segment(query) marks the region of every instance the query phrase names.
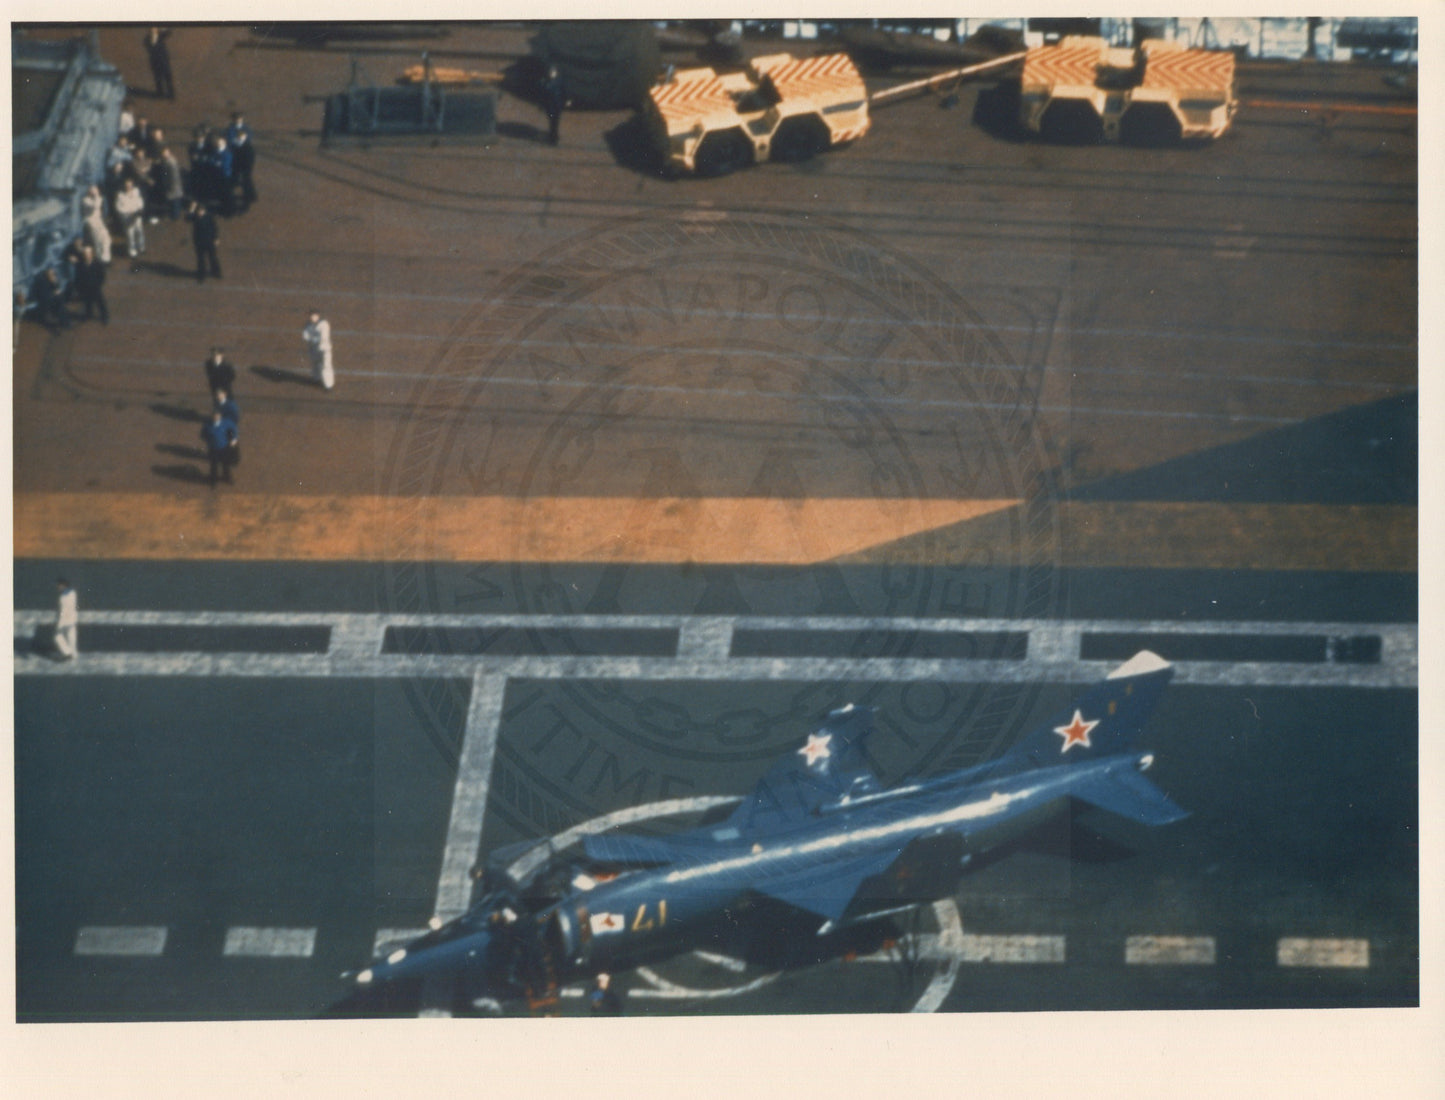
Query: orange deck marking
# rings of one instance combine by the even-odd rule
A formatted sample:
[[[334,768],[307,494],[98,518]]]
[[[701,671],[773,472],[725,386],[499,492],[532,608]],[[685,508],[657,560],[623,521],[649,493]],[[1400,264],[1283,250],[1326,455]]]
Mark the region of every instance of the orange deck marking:
[[[263,496],[220,492],[199,499],[163,494],[20,494],[15,497],[15,554],[19,557],[179,560],[379,561],[384,560],[590,562],[804,565],[859,553],[879,545],[1013,506],[1012,500],[957,501],[858,499],[786,500],[747,498],[613,498],[563,497],[524,499],[503,497]]]
[[[940,500],[697,498],[578,498],[260,496],[223,491],[196,499],[170,494],[17,494],[14,502],[16,557],[155,560],[379,561],[385,560],[571,562],[583,563],[808,565],[837,559],[859,563],[1008,564],[1020,560],[1018,502],[1006,500]],[[1417,511],[1404,505],[1356,505],[1111,502],[1060,505],[1056,540],[1029,548],[1063,567],[1414,572],[1417,567]]]

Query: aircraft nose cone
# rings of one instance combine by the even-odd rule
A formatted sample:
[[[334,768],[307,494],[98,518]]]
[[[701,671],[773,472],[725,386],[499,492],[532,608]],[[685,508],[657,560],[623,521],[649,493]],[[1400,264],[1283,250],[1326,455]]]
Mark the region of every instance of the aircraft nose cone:
[[[486,932],[478,931],[438,942],[426,943],[424,939],[393,951],[383,960],[378,960],[355,976],[355,983],[360,986],[371,986],[479,965],[486,957],[491,938]]]

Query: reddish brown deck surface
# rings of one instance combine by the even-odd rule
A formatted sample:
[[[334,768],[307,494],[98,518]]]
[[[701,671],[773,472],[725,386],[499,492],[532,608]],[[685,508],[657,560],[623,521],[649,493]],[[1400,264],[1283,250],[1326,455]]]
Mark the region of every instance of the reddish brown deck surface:
[[[495,481],[481,490],[454,477],[410,485],[396,475],[395,459],[423,411],[465,440],[473,410],[426,407],[428,380],[508,281],[545,271],[550,250],[628,218],[809,218],[884,243],[984,309],[1003,291],[1047,304],[1038,332],[1039,409],[1065,484],[1088,483],[1379,399],[1415,387],[1415,139],[1413,119],[1363,117],[1325,132],[1291,117],[1239,131],[1215,149],[1182,151],[1071,150],[1000,141],[927,100],[888,108],[866,140],[803,170],[768,165],[725,180],[663,182],[613,156],[626,113],[568,113],[559,149],[537,141],[546,123],[532,105],[503,96],[499,137],[489,145],[418,140],[321,148],[319,96],[346,86],[348,52],[256,48],[245,28],[180,28],[173,41],[178,99],[133,98],[182,152],[191,127],[243,107],[257,135],[259,204],[222,225],[224,280],[195,284],[187,230],[166,222],[148,228],[150,248],[135,272],[118,249],[107,286],[111,324],[83,323],[56,337],[29,322],[19,328],[14,361],[15,550],[19,556],[369,559],[386,552],[387,497],[425,495],[439,559],[803,561],[916,555],[919,531],[944,531],[928,551],[968,561],[1013,501],[1008,493],[951,493],[937,484],[895,499],[840,435],[792,425],[771,405],[677,398],[655,422],[618,417],[592,437],[590,455],[561,492],[546,492],[528,464],[568,395],[516,393]],[[1415,516],[1411,507],[1138,504],[1075,506],[1063,524],[1079,563],[1414,570]],[[239,368],[246,454],[235,488],[204,485],[197,419],[206,402],[200,364],[210,343],[222,342]],[[330,395],[307,383],[299,332],[313,304],[330,317],[335,334],[338,386]],[[943,468],[947,413],[899,420],[903,451],[920,463]],[[139,87],[149,86],[136,29],[102,31],[101,50]],[[442,48],[512,53],[525,47],[522,30],[460,29]],[[798,450],[798,478],[760,490],[759,457],[778,445]],[[364,72],[388,83],[417,57],[406,52],[360,52]],[[667,359],[635,365],[632,378],[660,388],[694,383]],[[734,338],[732,330],[695,333],[697,343]],[[1379,78],[1367,71],[1350,78],[1368,91]],[[659,450],[674,473],[657,480]]]

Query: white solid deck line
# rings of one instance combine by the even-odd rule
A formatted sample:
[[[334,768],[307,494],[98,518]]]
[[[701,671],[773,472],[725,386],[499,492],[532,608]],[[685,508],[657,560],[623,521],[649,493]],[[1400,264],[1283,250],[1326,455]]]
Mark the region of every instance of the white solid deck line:
[[[1418,627],[1414,624],[1226,621],[1187,623],[1140,620],[1049,620],[703,616],[535,615],[410,615],[327,613],[83,611],[83,625],[308,626],[332,629],[330,652],[323,654],[247,653],[82,653],[83,661],[60,663],[22,651],[15,656],[16,675],[268,676],[382,678],[486,676],[537,679],[582,678],[660,681],[687,679],[738,681],[855,679],[898,682],[919,680],[1020,682],[1044,677],[1075,681],[1101,678],[1120,666],[1117,660],[1083,660],[1078,657],[1085,635],[1101,633],[1259,636],[1379,637],[1380,662],[1174,661],[1179,683],[1214,686],[1410,688],[1418,685]],[[497,628],[511,626],[587,630],[626,627],[677,631],[676,657],[539,655],[381,654],[385,630],[392,626]],[[729,657],[729,640],[738,630],[828,632],[896,631],[930,634],[1011,633],[1027,635],[1027,655],[1023,659],[798,657]],[[54,613],[29,610],[16,612],[16,633],[22,641]]]
[[[506,683],[504,678],[478,674],[473,679],[448,828],[441,866],[434,916],[444,922],[463,914],[469,906],[472,892],[472,870],[480,856],[482,830],[495,753],[501,725]]]

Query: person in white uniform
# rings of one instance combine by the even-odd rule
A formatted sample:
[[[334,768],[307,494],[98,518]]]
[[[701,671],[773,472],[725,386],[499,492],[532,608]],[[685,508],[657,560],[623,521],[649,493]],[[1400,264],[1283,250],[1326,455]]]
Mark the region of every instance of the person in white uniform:
[[[303,331],[303,338],[311,360],[313,376],[328,392],[334,387],[334,376],[330,330],[329,322],[320,315],[318,311],[312,310],[309,316],[309,322]]]
[[[67,660],[74,659],[78,652],[76,637],[78,618],[78,609],[77,594],[65,578],[57,578],[58,608],[55,632],[55,647],[61,658]]]
[[[144,196],[133,179],[127,178],[123,188],[114,201],[116,213],[122,224],[127,240],[127,248],[129,257],[134,260],[146,251],[146,241],[144,229]]]

